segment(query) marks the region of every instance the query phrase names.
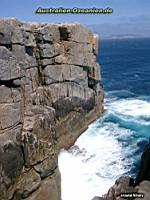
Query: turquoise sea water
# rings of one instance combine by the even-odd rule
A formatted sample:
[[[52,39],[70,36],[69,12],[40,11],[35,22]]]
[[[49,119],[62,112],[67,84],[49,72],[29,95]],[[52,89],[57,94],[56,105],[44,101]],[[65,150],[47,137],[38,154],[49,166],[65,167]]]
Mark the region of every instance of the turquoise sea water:
[[[105,193],[118,177],[122,175],[128,175],[135,177],[138,172],[141,154],[150,136],[150,39],[128,39],[124,40],[105,40],[100,42],[100,52],[97,60],[101,66],[102,79],[105,91],[105,106],[107,110],[101,118],[89,126],[88,130],[84,132],[69,151],[62,151],[59,157],[59,165],[62,176],[62,200],[78,199],[79,200],[89,200],[93,198],[93,196],[99,196]]]

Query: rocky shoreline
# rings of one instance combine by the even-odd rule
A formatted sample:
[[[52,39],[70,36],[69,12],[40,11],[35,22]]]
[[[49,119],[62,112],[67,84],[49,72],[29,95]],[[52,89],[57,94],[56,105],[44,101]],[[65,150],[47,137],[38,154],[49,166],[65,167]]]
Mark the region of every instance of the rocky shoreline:
[[[149,143],[145,148],[141,158],[141,162],[139,172],[135,180],[133,178],[129,177],[120,177],[115,183],[109,190],[107,194],[103,195],[103,197],[95,197],[91,200],[122,200],[126,199],[131,200],[139,200],[141,199],[146,200],[150,200],[150,141]]]
[[[103,111],[103,102],[104,94],[100,79],[100,68],[96,61],[96,56],[98,52],[98,37],[84,27],[77,23],[65,24],[34,24],[24,23],[14,19],[0,19],[0,199],[3,200],[61,200],[61,178],[58,166],[58,154],[61,148],[68,149],[88,126],[93,121],[99,117]]]
[[[88,126],[91,122],[98,118],[104,111],[103,105],[104,93],[101,82],[100,71],[100,67],[96,61],[96,56],[98,52],[98,37],[84,27],[77,23],[55,24],[36,24],[24,23],[14,19],[0,19],[0,199],[3,200],[61,200],[61,177],[58,166],[58,154],[61,148],[67,149],[73,145],[76,140]],[[140,171],[135,181],[129,177],[120,177],[103,197],[96,197],[92,200],[105,200],[142,199],[135,196],[139,194],[144,194],[143,200],[150,200],[150,144],[148,144],[143,153],[142,157]],[[132,197],[124,196],[132,193]]]

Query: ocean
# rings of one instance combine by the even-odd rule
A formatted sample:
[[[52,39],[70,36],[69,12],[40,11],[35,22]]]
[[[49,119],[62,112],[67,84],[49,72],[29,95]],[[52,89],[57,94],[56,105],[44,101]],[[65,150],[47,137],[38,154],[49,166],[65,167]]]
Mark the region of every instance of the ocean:
[[[97,60],[101,66],[102,81],[104,86],[105,94],[105,107],[107,110],[100,119],[98,119],[93,123],[89,127],[78,139],[73,147],[68,151],[62,151],[59,156],[59,166],[62,178],[62,200],[90,200],[95,196],[100,196],[105,194],[119,176],[128,175],[135,178],[139,168],[141,154],[150,137],[150,39],[126,39],[122,40],[102,40],[100,43],[100,51]]]

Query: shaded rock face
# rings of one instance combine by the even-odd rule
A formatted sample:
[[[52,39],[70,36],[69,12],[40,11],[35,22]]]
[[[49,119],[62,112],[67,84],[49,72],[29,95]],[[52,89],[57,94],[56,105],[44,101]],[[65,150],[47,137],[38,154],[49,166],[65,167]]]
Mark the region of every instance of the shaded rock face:
[[[150,198],[150,181],[143,181],[139,184],[140,185],[136,187],[139,193],[140,193],[144,194],[144,198],[141,199],[145,200],[149,200]],[[138,200],[139,200],[139,198],[135,199]]]
[[[130,193],[137,192],[133,185],[129,183],[133,181],[132,180],[130,177],[120,177],[120,178],[116,180],[115,185],[110,188],[107,194],[106,196],[105,194],[105,198],[109,200],[109,199],[112,200],[122,200],[125,199],[121,197],[121,194],[126,193]]]
[[[150,140],[148,145],[147,143],[147,146],[145,148],[141,158],[141,163],[140,167],[139,172],[136,179],[136,184],[138,184],[144,180],[150,181]]]
[[[100,80],[100,68],[96,61],[96,55],[98,51],[98,38],[91,32],[87,29],[79,24],[61,24],[57,25],[41,24],[28,24],[20,22],[14,19],[1,19],[0,22],[0,200],[19,200],[23,199],[30,200],[57,200],[61,199],[61,191],[60,187],[61,183],[58,165],[58,153],[61,148],[69,148],[92,121],[96,119],[103,111],[103,91]]]
[[[149,200],[150,198],[150,181],[143,181],[137,186],[129,184],[132,179],[129,178],[131,177],[120,177],[120,178],[116,180],[115,184],[110,188],[107,194],[103,195],[103,197],[95,197],[91,200],[122,200],[126,199],[131,200],[138,200],[142,199],[145,200]]]
[[[129,193],[136,193],[137,191],[136,187],[135,189],[134,186],[130,183],[132,183],[132,179],[131,178],[126,176],[121,176],[123,177],[118,178],[115,183],[109,190],[107,194],[103,195],[103,197],[96,197],[93,199],[92,200],[119,200],[130,199],[134,199],[132,198],[123,198],[121,195],[121,194],[126,193],[126,194]]]

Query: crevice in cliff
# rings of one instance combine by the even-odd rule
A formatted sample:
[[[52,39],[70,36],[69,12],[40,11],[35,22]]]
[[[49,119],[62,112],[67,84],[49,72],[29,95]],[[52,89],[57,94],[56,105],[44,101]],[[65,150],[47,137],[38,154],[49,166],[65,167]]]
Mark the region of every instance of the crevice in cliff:
[[[79,85],[81,87],[83,86],[81,85],[76,81],[67,80],[63,80],[61,81],[54,81],[50,83],[46,83],[46,85],[60,84],[65,83],[69,83]]]
[[[40,32],[35,30],[33,33],[35,37],[36,44],[36,48],[35,46],[32,51],[33,51],[33,53],[35,56],[37,64],[38,68],[37,66],[38,70],[38,81],[39,85],[43,85],[44,83],[43,76],[42,67],[43,69],[41,54],[39,42],[39,38]],[[31,51],[30,49],[29,53]]]
[[[25,51],[29,56],[33,56],[34,55],[33,50],[34,47],[26,46],[25,47]]]
[[[58,166],[55,167],[49,170],[47,170],[47,174],[45,175],[41,175],[43,174],[34,167],[36,166],[33,166],[33,168],[35,171],[35,172],[39,174],[41,178],[41,180],[43,180],[52,175],[53,175],[58,168]],[[43,162],[42,160],[41,164]],[[45,172],[46,174],[46,171]]]
[[[4,33],[0,32],[0,37],[5,37],[4,36]],[[3,38],[0,38],[1,39]]]
[[[59,29],[60,35],[60,40],[69,41],[70,35],[70,33],[69,33],[67,28],[65,27],[61,27],[60,25]]]
[[[26,162],[25,157],[24,148],[22,142],[21,144],[21,149],[23,161],[24,163],[24,167]]]
[[[90,65],[83,65],[85,64],[81,65],[74,63],[70,63],[61,61],[63,62],[59,63],[55,62],[50,65],[57,65],[55,64],[59,65],[68,64],[66,65],[77,66],[83,68],[84,71],[88,72],[91,67],[92,69],[92,66]],[[46,66],[47,65],[43,66],[46,67]],[[57,57],[57,56],[56,55],[56,57]]]
[[[13,79],[9,80],[0,80],[0,86],[3,85],[4,85],[9,88],[17,88],[21,86],[14,83],[14,79]],[[19,79],[15,79],[16,80],[21,80]]]
[[[8,131],[20,125],[22,125],[22,122],[18,121],[20,122],[17,122],[11,126],[7,127],[3,129],[1,127],[0,131],[0,134],[3,134]]]
[[[48,57],[46,56],[41,56],[41,60],[44,59],[52,59],[60,55],[60,53],[57,54],[53,56]],[[42,65],[43,65],[43,64],[42,63]]]
[[[34,162],[36,163],[30,164],[28,164],[25,160],[25,166],[26,168],[31,167],[35,168],[33,167],[35,166],[42,163],[47,159],[50,157],[48,156],[47,156],[41,160]],[[22,148],[24,152],[24,147],[25,146],[22,146],[23,148]],[[25,151],[24,153],[24,158],[25,156]]]
[[[6,47],[9,51],[12,51],[12,44],[0,44],[0,46]]]
[[[101,81],[99,80],[93,79],[95,78],[88,77],[88,87],[94,90],[95,92],[96,88],[95,90],[96,85],[101,83]]]

